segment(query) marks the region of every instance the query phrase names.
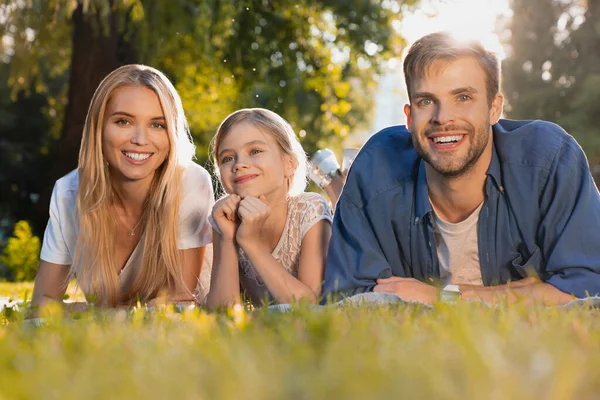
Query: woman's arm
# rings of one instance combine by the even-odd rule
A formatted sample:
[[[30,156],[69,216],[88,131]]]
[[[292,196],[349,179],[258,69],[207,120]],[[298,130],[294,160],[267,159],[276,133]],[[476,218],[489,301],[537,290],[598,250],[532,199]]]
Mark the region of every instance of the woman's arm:
[[[213,230],[213,265],[210,290],[207,299],[207,308],[212,309],[223,307],[227,307],[241,303],[240,291],[239,268],[238,250],[234,240],[225,238],[218,233],[217,231]]]
[[[40,259],[40,264],[36,276],[34,286],[34,290],[31,304],[34,316],[36,316],[40,307],[49,302],[57,302],[62,303],[68,284],[69,265],[54,264]]]
[[[269,291],[278,303],[291,303],[305,298],[312,303],[316,303],[321,292],[321,284],[323,279],[328,242],[331,235],[331,223],[326,220],[321,220],[308,230],[302,241],[297,279],[282,266],[259,241],[243,248],[257,271],[260,275]]]
[[[204,245],[203,247],[186,249],[181,251],[182,269],[182,276],[184,287],[180,287],[180,284],[171,289],[171,302],[177,302],[194,301],[194,293],[197,286],[204,258],[206,248]]]

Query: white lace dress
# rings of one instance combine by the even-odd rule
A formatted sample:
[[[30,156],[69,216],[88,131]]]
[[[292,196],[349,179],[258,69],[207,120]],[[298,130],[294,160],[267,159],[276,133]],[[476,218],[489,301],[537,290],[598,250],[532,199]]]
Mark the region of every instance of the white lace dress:
[[[322,220],[332,221],[332,209],[320,193],[306,192],[289,198],[288,203],[288,214],[282,234],[275,248],[271,254],[288,272],[297,277],[299,264],[301,245],[305,234],[318,222]],[[240,286],[246,297],[253,303],[259,305],[273,300],[262,279],[242,249],[240,247],[239,254]],[[216,232],[220,232],[213,220],[209,219]]]

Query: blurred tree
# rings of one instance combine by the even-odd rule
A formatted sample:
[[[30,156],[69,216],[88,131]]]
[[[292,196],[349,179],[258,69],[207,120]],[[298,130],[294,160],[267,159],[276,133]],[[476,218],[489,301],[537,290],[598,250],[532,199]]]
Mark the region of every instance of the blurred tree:
[[[14,230],[13,237],[9,238],[8,245],[4,248],[3,253],[0,257],[0,263],[4,264],[11,272],[10,280],[17,281],[26,281],[34,279],[39,263],[39,256],[41,245],[39,237],[33,235],[31,228],[28,222],[23,220],[16,223]]]
[[[266,107],[279,113],[291,122],[309,154],[324,145],[339,146],[344,136],[362,124],[368,124],[371,102],[370,95],[380,63],[400,51],[404,43],[391,27],[392,19],[400,18],[400,3],[410,4],[416,1],[335,0],[172,0],[168,2],[135,0],[29,0],[7,2],[0,6],[0,18],[6,21],[0,33],[13,41],[10,59],[11,75],[9,84],[14,94],[32,87],[37,91],[46,92],[48,78],[70,75],[67,101],[61,96],[49,96],[55,115],[55,132],[60,132],[55,162],[40,200],[40,211],[35,224],[39,231],[45,223],[49,193],[55,180],[75,167],[82,126],[93,91],[105,75],[120,64],[135,62],[147,63],[162,70],[173,80],[182,97],[193,135],[198,145],[199,162],[206,162],[208,143],[219,122],[229,113],[241,107]]]
[[[600,115],[596,109],[600,99],[600,0],[512,0],[513,16],[510,26],[510,53],[504,64],[504,88],[508,102],[506,110],[509,117],[520,119],[545,119],[558,123],[577,139],[585,150],[598,183],[600,159]]]

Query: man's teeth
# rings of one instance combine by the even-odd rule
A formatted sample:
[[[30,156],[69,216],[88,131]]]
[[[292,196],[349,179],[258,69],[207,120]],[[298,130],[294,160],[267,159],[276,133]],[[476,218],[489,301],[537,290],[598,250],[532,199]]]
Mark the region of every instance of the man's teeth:
[[[144,154],[136,153],[124,152],[125,155],[130,158],[137,161],[141,161],[145,160],[151,156],[151,154]]]
[[[457,142],[461,140],[463,136],[462,135],[458,135],[456,136],[449,136],[437,137],[433,138],[433,141],[436,143],[444,143]]]

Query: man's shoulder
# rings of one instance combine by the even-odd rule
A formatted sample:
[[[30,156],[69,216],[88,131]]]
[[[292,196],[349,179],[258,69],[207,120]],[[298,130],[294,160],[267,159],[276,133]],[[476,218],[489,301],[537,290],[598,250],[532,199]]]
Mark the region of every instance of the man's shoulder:
[[[370,199],[414,179],[416,162],[420,158],[413,146],[410,133],[404,125],[399,125],[386,128],[376,133],[363,145],[355,159],[350,170],[344,192],[358,206],[363,205]]]
[[[518,166],[536,167],[548,169],[562,147],[566,145],[577,145],[574,138],[558,125],[548,121],[536,120],[519,121],[502,119],[494,127],[494,140],[501,162]]]

